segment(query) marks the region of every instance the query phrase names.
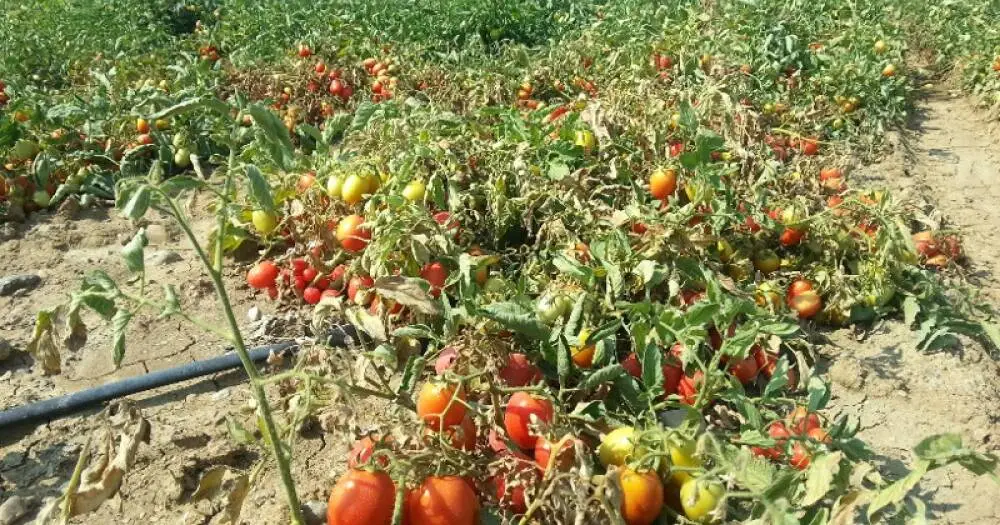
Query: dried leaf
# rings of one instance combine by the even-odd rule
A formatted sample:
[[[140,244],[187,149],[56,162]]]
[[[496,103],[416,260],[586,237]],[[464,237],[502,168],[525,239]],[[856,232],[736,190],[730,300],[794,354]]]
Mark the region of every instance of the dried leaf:
[[[240,513],[249,488],[249,479],[247,475],[232,470],[225,466],[216,466],[203,473],[196,490],[192,496],[191,501],[210,500],[215,514],[209,523],[221,525],[234,525],[239,522]]]
[[[375,289],[380,296],[394,301],[420,313],[431,315],[441,315],[441,307],[428,293],[421,284],[421,279],[410,278],[399,276],[390,276],[377,279],[375,283]]]

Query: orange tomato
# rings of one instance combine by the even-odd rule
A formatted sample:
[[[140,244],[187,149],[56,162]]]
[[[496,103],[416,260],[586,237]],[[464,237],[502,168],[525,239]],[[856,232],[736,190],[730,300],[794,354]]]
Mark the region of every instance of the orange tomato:
[[[443,383],[428,382],[423,385],[418,395],[416,406],[418,415],[429,428],[438,431],[452,427],[461,423],[466,414],[465,398],[464,393],[460,387]]]
[[[626,467],[620,475],[620,482],[622,490],[621,514],[628,525],[648,525],[654,522],[660,513],[664,503],[664,494],[663,485],[656,473],[652,471],[646,472],[638,472]]]
[[[367,245],[371,238],[371,232],[363,226],[364,222],[364,217],[357,215],[351,215],[342,219],[339,223],[336,230],[336,237],[338,241],[345,250],[349,252],[358,252],[364,249]]]
[[[572,467],[575,460],[575,444],[576,438],[571,437],[565,438],[565,440],[557,452],[554,452],[554,448],[563,438],[550,441],[542,435],[536,441],[534,452],[534,457],[538,465],[543,471],[547,469],[554,456],[556,463],[553,468],[560,471],[565,471]]]
[[[466,415],[459,425],[447,428],[442,432],[447,441],[450,441],[451,446],[457,449],[469,451],[475,448],[477,437],[477,429],[473,419]],[[436,433],[428,427],[425,431],[425,435],[433,439],[437,439]]]
[[[649,183],[650,185],[650,193],[654,199],[661,200],[666,198],[676,190],[677,184],[677,174],[675,169],[657,169],[650,177]]]

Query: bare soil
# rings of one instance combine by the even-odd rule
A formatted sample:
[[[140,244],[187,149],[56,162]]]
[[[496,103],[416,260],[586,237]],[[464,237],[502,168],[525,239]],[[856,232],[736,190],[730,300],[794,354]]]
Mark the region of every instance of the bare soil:
[[[958,349],[928,355],[917,353],[913,336],[901,323],[888,321],[860,338],[851,329],[829,333],[823,365],[834,380],[833,414],[846,413],[861,418],[861,436],[870,442],[887,474],[898,474],[912,459],[911,448],[929,433],[957,432],[979,451],[1000,451],[1000,367],[985,350],[971,342]],[[251,428],[249,392],[238,370],[132,396],[152,425],[150,444],[141,446],[135,467],[126,477],[119,493],[93,513],[72,519],[74,523],[227,523],[224,508],[211,500],[190,501],[200,478],[215,467],[226,466],[237,472],[249,472],[260,460],[258,449],[235,444],[226,428],[227,415]],[[933,92],[921,105],[911,128],[903,133],[893,153],[879,165],[859,170],[857,179],[898,189],[908,198],[929,197],[943,212],[934,219],[962,231],[971,263],[970,277],[993,306],[1000,304],[1000,250],[995,249],[1000,234],[999,139],[987,130],[968,101]],[[36,214],[28,224],[3,226],[0,236],[0,275],[36,273],[43,283],[26,294],[0,298],[0,338],[21,350],[31,335],[35,312],[61,303],[89,269],[104,268],[118,280],[127,276],[118,253],[137,228],[107,209],[83,210],[74,216]],[[180,321],[156,321],[150,315],[132,324],[124,363],[116,370],[111,359],[110,330],[91,316],[84,319],[93,330],[86,346],[75,354],[64,355],[62,375],[44,377],[31,358],[20,352],[0,363],[0,408],[7,408],[223,353],[223,343]],[[0,504],[16,496],[27,499],[26,514],[7,523],[0,511],[0,525],[30,523],[44,498],[58,494],[69,478],[82,446],[101,423],[95,410],[39,425],[4,430],[0,438]],[[149,221],[148,273],[154,284],[176,284],[186,308],[212,322],[222,321],[209,280],[202,273],[191,249],[167,221],[155,218]],[[930,474],[918,491],[929,499],[930,522],[958,525],[1000,524],[1000,487],[951,468]],[[331,432],[316,428],[297,436],[293,467],[303,501],[322,501],[344,466],[345,453],[354,438],[353,432]],[[285,523],[283,500],[272,469],[265,469],[251,488],[238,523]],[[273,305],[245,287],[241,271],[235,270],[226,282],[247,334],[259,330],[245,315],[252,306],[274,315]],[[385,407],[374,403],[359,423],[390,423]],[[269,343],[274,337],[303,335],[294,322],[278,333],[259,334],[253,344]],[[210,221],[196,220],[198,231],[208,231]]]

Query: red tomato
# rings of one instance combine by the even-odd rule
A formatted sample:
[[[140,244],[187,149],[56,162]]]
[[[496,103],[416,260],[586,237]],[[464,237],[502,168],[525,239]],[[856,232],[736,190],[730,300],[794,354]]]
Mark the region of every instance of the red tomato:
[[[694,405],[698,396],[698,390],[702,381],[704,376],[703,372],[699,370],[692,376],[683,376],[680,380],[677,387],[677,392],[681,397],[682,402],[689,405]]]
[[[820,181],[825,181],[831,179],[843,179],[843,172],[838,168],[825,168],[821,169],[819,179],[820,177]]]
[[[271,300],[275,300],[279,297],[279,292],[276,286],[271,286],[266,289],[267,291],[268,296]]]
[[[351,301],[359,304],[357,294],[362,291],[368,290],[374,286],[374,281],[370,276],[364,275],[355,275],[348,281],[347,292],[348,297]],[[366,304],[371,301],[370,295],[365,303]]]
[[[500,379],[509,387],[521,387],[531,385],[539,382],[542,378],[541,370],[530,361],[525,354],[517,353],[511,353],[508,358],[507,364],[500,370],[499,375]]]
[[[529,426],[532,422],[532,415],[540,422],[550,422],[553,417],[553,406],[550,400],[533,396],[525,392],[516,392],[510,397],[504,416],[504,424],[510,439],[522,449],[529,450],[534,447],[538,436],[529,430]]]
[[[311,172],[307,172],[299,177],[296,187],[299,192],[304,192],[315,185],[315,173]]]
[[[408,494],[406,504],[406,518],[409,525],[476,525],[479,521],[479,505],[477,497],[469,481],[457,476],[434,476],[426,478],[422,485]],[[358,521],[351,525],[367,524],[368,522]],[[392,510],[390,506],[389,511],[391,516]]]
[[[795,442],[792,447],[792,455],[789,462],[792,467],[799,470],[805,470],[809,465],[811,461],[811,454],[807,448],[800,442]]]
[[[263,289],[273,287],[279,271],[276,265],[270,261],[262,261],[255,266],[248,272],[247,277],[248,284],[253,288],[258,289]]]
[[[447,231],[453,231],[456,238],[459,234],[459,224],[456,220],[452,219],[450,212],[446,211],[439,211],[432,216],[434,220]]]
[[[308,262],[303,259],[300,258],[291,260],[293,275],[299,276],[303,274],[305,270],[308,266]]]
[[[684,151],[685,147],[684,142],[675,141],[670,144],[669,150],[670,156],[675,157],[679,156]]]
[[[756,379],[759,369],[755,359],[753,356],[749,356],[729,366],[729,371],[743,384],[748,384],[752,382]]]
[[[627,373],[636,378],[641,378],[641,365],[635,352],[632,352],[620,363]]]
[[[371,234],[370,230],[364,227],[364,218],[358,215],[351,215],[342,219],[339,223],[336,230],[336,237],[338,241],[345,250],[352,253],[362,251],[371,239]]]
[[[366,436],[356,441],[348,455],[348,468],[353,469],[367,463],[374,453],[376,446],[388,446],[392,441],[391,435],[384,438]],[[381,455],[377,457],[376,462],[381,468],[388,468],[388,457]]]
[[[669,364],[665,364],[662,369],[664,380],[664,391],[665,395],[669,395],[678,393],[681,380],[684,376],[683,370],[679,365]]]
[[[303,291],[303,300],[308,304],[312,305],[317,304],[320,300],[322,296],[322,291],[318,288],[311,286],[307,286]]]
[[[648,231],[648,227],[644,223],[640,222],[632,223],[631,230],[634,234],[642,235]]]
[[[313,54],[312,50],[304,44],[300,44],[298,48],[298,56],[302,58],[307,58]]]
[[[394,484],[387,474],[380,472],[370,472],[362,470],[350,470],[338,480],[329,497],[327,515],[327,525],[391,525],[394,510],[396,493]]]
[[[788,247],[796,245],[800,243],[805,233],[805,230],[798,228],[785,228],[781,234],[779,240],[782,246]]]
[[[791,304],[791,299],[805,292],[813,290],[813,285],[809,280],[800,277],[795,279],[789,286],[786,296],[788,297],[789,304]]]
[[[512,479],[508,482],[508,478],[514,478],[515,476],[508,474],[499,474],[492,479],[495,486],[497,499],[502,507],[506,508],[516,514],[523,514],[527,509],[525,497],[526,484],[534,482],[537,478],[537,474],[533,469],[523,468],[518,468],[517,478],[528,478],[526,479]]]
[[[477,438],[477,429],[475,423],[467,414],[459,425],[445,429],[442,433],[451,446],[457,449],[469,451],[475,449]],[[437,440],[437,433],[429,428],[425,429],[425,435]]]
[[[465,416],[467,410],[464,402],[465,398],[464,391],[459,387],[443,383],[427,382],[423,386],[418,395],[416,406],[418,415],[429,428],[439,431],[443,428],[448,428],[461,423]]]
[[[331,80],[328,87],[328,91],[331,95],[336,96],[342,96],[344,87],[342,80],[334,78],[336,79]]]
[[[154,140],[152,136],[148,133],[144,133],[139,135],[136,139],[138,143],[142,145],[146,145],[153,144]]]
[[[819,147],[818,138],[813,137],[803,139],[800,143],[801,150],[804,155],[811,156],[818,154]]]
[[[762,447],[752,447],[751,450],[756,455],[770,459],[778,459],[783,455],[785,446],[787,439],[791,435],[784,424],[779,421],[772,424],[768,430],[769,436],[776,441],[775,446],[766,448]]]
[[[552,458],[554,447],[559,443],[560,439],[554,441],[550,441],[542,435],[536,441],[534,452],[534,457],[538,465],[543,471],[547,469]],[[556,457],[556,463],[553,468],[560,471],[565,471],[571,468],[575,461],[575,444],[576,438],[569,437],[562,445],[558,452],[554,454]]]
[[[307,267],[302,271],[301,276],[308,282],[313,282],[318,274],[318,272],[315,268],[311,267]]]
[[[426,280],[431,286],[431,293],[436,297],[444,286],[447,280],[450,271],[440,262],[432,262],[425,265],[421,270],[420,277]]]
[[[627,525],[651,525],[661,513],[664,503],[664,491],[662,482],[655,471],[641,472],[634,471],[630,468],[625,468],[619,476],[622,492],[621,513]]]
[[[821,421],[818,415],[814,413],[809,413],[805,407],[799,406],[792,411],[787,418],[791,431],[798,435],[805,435],[809,432],[815,429],[821,428]]]

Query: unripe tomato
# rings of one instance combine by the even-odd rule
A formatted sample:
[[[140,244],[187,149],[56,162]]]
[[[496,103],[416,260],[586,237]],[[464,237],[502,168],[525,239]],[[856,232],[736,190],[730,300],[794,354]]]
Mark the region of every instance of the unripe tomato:
[[[650,189],[650,193],[653,198],[659,200],[665,199],[671,195],[676,191],[677,183],[677,172],[673,169],[661,169],[654,171],[649,180]]]
[[[330,494],[327,512],[327,525],[391,525],[395,504],[396,492],[394,484],[389,476],[382,472],[372,472],[361,470],[350,470],[340,478]]]
[[[762,250],[755,255],[753,261],[755,268],[763,274],[768,274],[772,273],[780,268],[780,259],[774,251],[767,249],[769,250]]]
[[[50,194],[44,190],[38,190],[33,193],[32,198],[32,202],[40,208],[47,208],[50,202],[51,198]]]
[[[663,485],[658,475],[654,471],[638,472],[626,467],[621,473],[619,479],[622,491],[621,513],[627,525],[649,525],[655,521],[662,509],[664,502],[664,496]]]
[[[361,201],[368,188],[368,182],[362,177],[356,174],[351,174],[344,181],[341,188],[341,196],[344,202],[350,205],[356,204]]]
[[[327,194],[331,199],[340,200],[342,197],[342,188],[345,180],[339,175],[333,175],[328,178],[326,184],[326,190]]]
[[[588,369],[592,367],[596,348],[594,344],[587,345],[575,346],[571,348],[571,359],[575,365],[581,368]]]
[[[620,465],[624,465],[625,463],[634,452],[635,446],[635,427],[627,426],[617,428],[606,434],[602,440],[598,450],[599,458],[603,466]]]
[[[882,40],[877,40],[873,46],[873,49],[876,54],[884,54],[888,49],[888,45]]]
[[[342,219],[339,223],[336,230],[336,237],[338,241],[345,250],[349,252],[358,252],[364,249],[367,245],[371,238],[371,231],[364,227],[364,218],[358,215],[351,215]]]
[[[191,152],[186,148],[181,147],[177,149],[174,154],[173,161],[174,159],[174,164],[181,168],[186,168],[191,165]]]
[[[269,235],[275,230],[278,224],[278,218],[274,213],[264,210],[254,210],[251,215],[253,227],[262,235]]]
[[[576,130],[574,138],[575,144],[583,149],[587,154],[593,151],[597,144],[596,138],[593,132],[589,130]]]
[[[143,118],[139,118],[136,122],[136,131],[140,134],[148,134],[150,130],[150,126],[148,121]]]
[[[168,120],[164,119],[157,119],[154,123],[155,128],[158,130],[165,130],[169,128],[170,124]]]
[[[526,355],[519,353],[513,353],[509,355],[507,363],[499,372],[499,376],[507,387],[519,387],[531,385],[536,383],[542,379],[541,370],[527,359]]]
[[[686,517],[691,520],[702,523],[709,523],[715,521],[712,512],[716,510],[724,493],[724,487],[716,482],[693,478],[684,482],[680,490],[680,497],[682,508]]]
[[[529,425],[533,424],[533,415],[536,422],[551,422],[554,414],[553,406],[550,400],[533,396],[525,392],[515,392],[508,402],[504,416],[504,425],[511,440],[522,449],[529,450],[533,448],[538,437],[535,433],[529,430]]]
[[[468,480],[455,476],[433,476],[425,479],[422,485],[407,495],[405,514],[407,521],[410,525],[477,525],[479,521],[479,501]],[[367,522],[358,521],[351,525],[367,525]],[[390,515],[393,508],[389,507]]]
[[[248,283],[252,288],[259,289],[264,289],[274,286],[279,271],[276,265],[270,261],[262,261],[255,266],[248,272],[247,279]]]
[[[406,185],[402,191],[402,195],[407,201],[412,202],[423,201],[426,191],[426,185],[421,180],[413,180]]]
[[[686,440],[681,443],[670,443],[668,447],[672,466],[688,469],[702,468],[702,462],[695,457],[696,445],[695,441],[688,441]],[[693,478],[689,470],[682,470],[678,469],[671,472],[671,478],[676,485],[681,485]]]
[[[546,294],[539,298],[536,307],[539,319],[545,323],[551,323],[567,314],[572,307],[568,298],[562,295],[554,294]]]
[[[439,431],[444,428],[448,428],[461,423],[466,414],[467,409],[464,403],[465,398],[464,391],[458,386],[435,382],[427,382],[421,387],[416,404],[417,414],[429,428]]]
[[[883,68],[882,72],[882,76],[887,78],[896,76],[896,66],[893,64],[888,64]]]

